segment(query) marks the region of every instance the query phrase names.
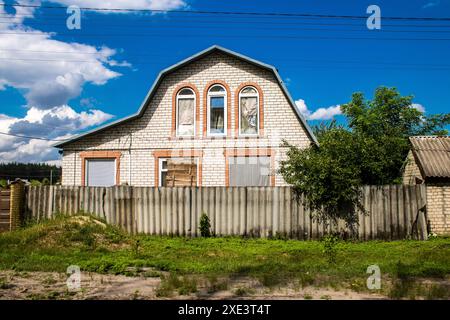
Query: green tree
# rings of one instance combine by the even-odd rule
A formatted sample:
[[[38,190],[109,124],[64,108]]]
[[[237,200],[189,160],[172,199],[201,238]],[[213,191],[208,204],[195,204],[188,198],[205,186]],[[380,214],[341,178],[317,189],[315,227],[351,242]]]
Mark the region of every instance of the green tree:
[[[38,180],[31,180],[30,183],[31,186],[40,186],[43,184]]]
[[[408,137],[413,135],[446,134],[445,126],[450,123],[450,114],[440,114],[428,116],[412,106],[412,96],[402,97],[395,88],[380,87],[375,92],[373,100],[366,100],[362,93],[355,93],[350,102],[341,107],[344,115],[347,119],[347,126],[338,126],[334,121],[326,125],[322,124],[314,128],[319,144],[303,150],[284,142],[284,146],[288,147],[287,160],[281,163],[280,174],[300,193],[307,195],[304,203],[316,211],[316,218],[327,220],[343,219],[351,226],[356,220],[356,208],[364,210],[360,200],[360,185],[377,185],[397,183],[401,181],[401,169],[409,149]]]
[[[11,163],[0,163],[0,179],[12,180],[13,182],[16,178],[20,178],[30,180],[37,180],[42,182],[45,178],[49,179],[52,173],[53,179],[53,183],[61,180],[61,167],[50,165],[38,163],[17,163],[13,162]]]
[[[8,185],[7,180],[3,179],[0,179],[0,188],[7,188]]]
[[[408,137],[418,135],[444,135],[448,132],[443,128],[450,123],[450,114],[438,114],[427,116],[422,112],[413,107],[413,96],[401,96],[395,88],[380,87],[375,92],[373,100],[366,100],[361,92],[353,94],[351,102],[342,106],[342,112],[347,117],[348,126],[354,137],[360,151],[361,179],[363,184],[378,185],[396,183],[400,181],[400,170],[410,147]]]
[[[342,217],[349,225],[353,225],[355,221],[355,204],[359,204],[361,179],[360,167],[358,163],[359,155],[355,149],[355,142],[352,133],[342,128],[335,127],[318,133],[317,137],[320,143],[320,147],[315,146],[305,149],[300,149],[287,143],[283,146],[288,147],[287,160],[282,162],[280,170],[286,182],[292,185],[298,193],[306,194],[305,204],[311,208],[315,214],[315,218],[321,221],[335,220]]]

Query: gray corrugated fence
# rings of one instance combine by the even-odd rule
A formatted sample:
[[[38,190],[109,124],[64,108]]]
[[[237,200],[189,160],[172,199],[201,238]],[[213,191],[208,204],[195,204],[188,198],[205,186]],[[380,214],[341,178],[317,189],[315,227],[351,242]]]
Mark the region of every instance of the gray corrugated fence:
[[[326,226],[312,218],[309,209],[304,206],[290,187],[192,187],[164,188],[119,186],[107,188],[99,187],[76,187],[43,186],[26,188],[26,217],[37,219],[50,218],[57,213],[72,214],[81,212],[94,214],[112,224],[118,225],[131,233],[141,233],[162,235],[199,236],[199,218],[204,211],[210,217],[212,232],[218,235],[241,235],[267,237],[279,235],[297,239],[318,239],[329,231],[346,232],[345,224],[341,221],[331,226]],[[426,202],[425,185],[411,186],[395,185],[382,187],[370,186],[363,187],[363,202],[368,214],[360,213],[357,234],[358,239],[403,239],[409,237],[425,239],[427,235],[426,219],[424,210]]]

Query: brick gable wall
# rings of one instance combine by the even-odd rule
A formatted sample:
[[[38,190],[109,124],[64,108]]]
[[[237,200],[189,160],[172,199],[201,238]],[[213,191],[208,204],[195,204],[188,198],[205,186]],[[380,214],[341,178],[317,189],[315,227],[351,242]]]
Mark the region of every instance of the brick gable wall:
[[[81,185],[81,175],[82,165],[80,153],[84,151],[102,150],[121,151],[120,168],[120,182],[136,186],[153,186],[155,182],[155,163],[153,153],[158,150],[203,150],[202,169],[202,186],[226,186],[225,167],[226,160],[224,154],[225,149],[242,148],[273,148],[275,156],[274,166],[272,170],[275,175],[275,185],[286,185],[281,176],[275,173],[281,159],[285,159],[285,150],[278,149],[282,139],[301,147],[307,147],[312,141],[289,103],[272,72],[219,52],[215,52],[164,77],[149,106],[142,117],[81,139],[65,146],[63,157],[63,185]],[[228,104],[231,108],[228,112],[229,131],[226,138],[211,138],[200,136],[184,139],[173,137],[173,96],[181,83],[189,83],[198,90],[200,104],[196,130],[202,130],[205,119],[204,94],[205,88],[216,80],[226,83],[229,88]],[[263,91],[264,103],[263,136],[241,138],[237,137],[235,105],[237,90],[243,83],[255,83]],[[123,106],[134,111],[137,106]]]

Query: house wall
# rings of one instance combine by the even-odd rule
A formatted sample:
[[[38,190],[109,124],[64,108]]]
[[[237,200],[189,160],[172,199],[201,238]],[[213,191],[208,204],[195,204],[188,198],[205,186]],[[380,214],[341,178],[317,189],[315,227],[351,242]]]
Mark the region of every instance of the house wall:
[[[155,159],[153,155],[154,151],[169,150],[180,152],[201,150],[203,154],[202,161],[202,186],[226,186],[225,169],[226,160],[224,155],[225,149],[244,149],[269,148],[273,150],[275,159],[272,172],[275,176],[275,185],[286,185],[282,177],[276,173],[280,160],[285,159],[285,149],[279,148],[283,139],[300,147],[307,147],[311,142],[306,130],[292,108],[272,72],[219,52],[215,52],[207,56],[165,76],[145,113],[142,117],[84,138],[64,147],[62,181],[63,185],[80,185],[82,181],[80,152],[91,150],[102,150],[121,151],[120,166],[120,183],[138,186],[155,186]],[[258,137],[247,138],[237,137],[236,115],[238,88],[247,81],[259,85],[263,95],[264,127],[263,134]],[[228,105],[231,109],[228,114],[230,126],[226,139],[206,137],[203,132],[205,117],[205,96],[208,85],[217,81],[225,84],[229,90]],[[177,138],[172,136],[173,95],[184,83],[198,90],[197,100],[199,104],[197,121],[196,125],[198,134],[195,138]],[[123,106],[133,111],[137,106]]]
[[[434,183],[426,182],[427,215],[427,219],[431,227],[431,231],[437,234],[450,234],[450,183]],[[403,184],[408,185],[413,185],[417,184],[416,178],[423,180],[422,175],[413,155],[412,151],[409,151],[407,158],[407,163],[404,170],[403,177]]]
[[[423,180],[421,179],[423,179],[419,168],[417,164],[413,155],[412,151],[410,150],[407,157],[406,163],[403,174],[403,184],[409,185],[413,185],[417,184],[416,178]]]
[[[427,217],[430,223],[431,230],[437,234],[450,234],[450,182],[446,183],[427,183]]]

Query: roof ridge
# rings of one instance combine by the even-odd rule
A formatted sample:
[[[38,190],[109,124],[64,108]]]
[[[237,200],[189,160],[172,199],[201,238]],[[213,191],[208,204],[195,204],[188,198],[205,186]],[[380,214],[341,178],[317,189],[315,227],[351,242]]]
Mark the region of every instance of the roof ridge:
[[[424,135],[420,136],[411,136],[408,138],[413,139],[445,139],[450,138],[450,136],[446,135],[448,136],[429,135]]]

